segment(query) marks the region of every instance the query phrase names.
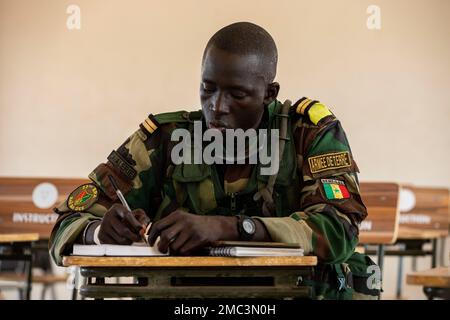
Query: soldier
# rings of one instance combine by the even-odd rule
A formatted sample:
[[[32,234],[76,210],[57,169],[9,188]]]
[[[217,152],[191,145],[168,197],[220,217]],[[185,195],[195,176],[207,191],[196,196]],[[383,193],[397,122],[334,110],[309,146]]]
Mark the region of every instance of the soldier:
[[[316,289],[316,298],[341,298],[377,297],[378,291],[367,286],[368,266],[374,263],[367,257],[353,252],[358,242],[358,225],[368,215],[360,196],[357,175],[358,170],[341,124],[327,107],[316,100],[302,98],[292,105],[280,103],[277,99],[280,86],[274,81],[277,63],[277,48],[270,34],[260,27],[251,23],[241,22],[222,28],[207,42],[202,61],[200,92],[202,110],[194,112],[181,111],[148,116],[128,139],[88,176],[93,182],[79,187],[55,210],[60,216],[53,230],[50,242],[50,252],[57,264],[61,264],[62,255],[69,253],[73,243],[104,243],[129,244],[140,239],[142,223],[153,222],[149,232],[150,245],[160,236],[158,247],[163,253],[170,249],[171,254],[189,255],[217,240],[238,240],[292,242],[300,243],[306,254],[315,254],[320,261],[311,284]],[[214,128],[223,132],[227,129],[280,129],[280,164],[278,172],[271,176],[261,175],[261,164],[174,164],[171,154],[176,142],[170,140],[174,129],[184,128],[192,132],[195,121],[201,121],[204,128]],[[131,213],[120,202],[108,177],[113,175],[131,208]]]

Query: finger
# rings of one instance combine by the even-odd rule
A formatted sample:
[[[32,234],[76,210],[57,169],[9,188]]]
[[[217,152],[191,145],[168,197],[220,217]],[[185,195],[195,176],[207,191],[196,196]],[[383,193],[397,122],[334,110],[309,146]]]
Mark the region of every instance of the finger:
[[[126,212],[129,212],[122,204],[116,203],[111,206],[111,208],[107,211],[111,214],[121,220],[122,219],[123,219]]]
[[[135,209],[137,210],[133,210],[132,213],[138,221],[142,224],[146,226],[147,225],[150,223],[150,219],[147,215],[144,210],[140,209]]]
[[[169,227],[176,222],[178,218],[176,215],[171,214],[166,217],[152,224],[149,232],[148,239],[150,246],[153,246],[157,238],[161,233],[164,230]]]
[[[138,233],[142,228],[142,225],[135,217],[131,212],[127,211],[124,215],[124,221],[127,223],[131,230],[132,230]]]
[[[115,244],[128,245],[129,245],[133,242],[131,241],[125,237],[123,235],[121,232],[117,232],[113,229],[111,229],[109,233],[109,236],[113,239]]]
[[[158,249],[162,252],[164,253],[168,251],[169,246],[172,242],[176,240],[177,237],[181,230],[179,225],[176,224],[162,231],[160,237],[160,241],[158,245]]]
[[[178,250],[179,254],[184,255],[188,255],[192,253],[194,251],[203,247],[207,244],[204,240],[198,237],[193,236]]]
[[[101,224],[101,228],[99,234],[99,236],[102,235],[110,234],[111,230],[113,230],[114,226],[120,226],[124,223],[119,219],[119,217],[113,214],[104,217],[103,220]]]
[[[114,230],[116,234],[120,235],[125,238],[132,242],[139,242],[141,238],[139,234],[136,234],[136,233],[129,229],[128,225],[124,224],[120,225],[119,224],[115,224],[111,226]]]
[[[171,254],[177,254],[179,253],[181,248],[189,241],[192,236],[190,233],[186,232],[180,232],[174,241],[172,241],[169,245],[170,250]]]
[[[115,240],[108,234],[110,233],[100,232],[99,233],[98,237],[99,239],[101,244],[114,244],[115,242]]]

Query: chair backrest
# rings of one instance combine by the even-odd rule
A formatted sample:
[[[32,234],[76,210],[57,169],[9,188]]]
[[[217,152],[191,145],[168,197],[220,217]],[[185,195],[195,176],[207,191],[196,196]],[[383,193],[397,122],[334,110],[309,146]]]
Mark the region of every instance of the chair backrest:
[[[59,178],[30,178],[0,177],[0,233],[28,233],[32,232],[39,233],[40,239],[48,239],[57,216],[52,209],[62,201],[78,186],[89,181],[82,179],[69,178],[65,179]]]
[[[394,244],[397,238],[399,215],[399,197],[400,187],[398,183],[378,182],[361,182],[360,187],[361,195],[368,212],[367,218],[361,223],[359,239],[360,244]]]
[[[444,237],[449,234],[449,189],[445,188],[424,187],[416,186],[406,185],[401,187],[401,198],[399,226],[399,238],[414,238],[414,234],[418,234],[420,238],[431,238]]]

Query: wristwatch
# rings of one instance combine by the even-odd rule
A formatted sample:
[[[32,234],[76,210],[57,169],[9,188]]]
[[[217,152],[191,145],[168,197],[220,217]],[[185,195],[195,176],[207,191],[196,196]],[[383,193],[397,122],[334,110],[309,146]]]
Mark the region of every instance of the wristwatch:
[[[247,241],[251,240],[256,232],[256,225],[255,221],[251,218],[250,217],[241,215],[242,216],[238,216],[238,225],[239,237],[241,241]]]

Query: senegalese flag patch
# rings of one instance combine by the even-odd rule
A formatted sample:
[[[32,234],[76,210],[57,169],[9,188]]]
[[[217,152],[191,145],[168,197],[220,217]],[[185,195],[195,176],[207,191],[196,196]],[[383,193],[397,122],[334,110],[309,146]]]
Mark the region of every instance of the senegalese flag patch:
[[[342,199],[346,199],[350,198],[350,194],[344,182],[344,181],[337,180],[333,179],[321,179],[321,181],[323,185],[325,194],[327,199],[329,200]]]

